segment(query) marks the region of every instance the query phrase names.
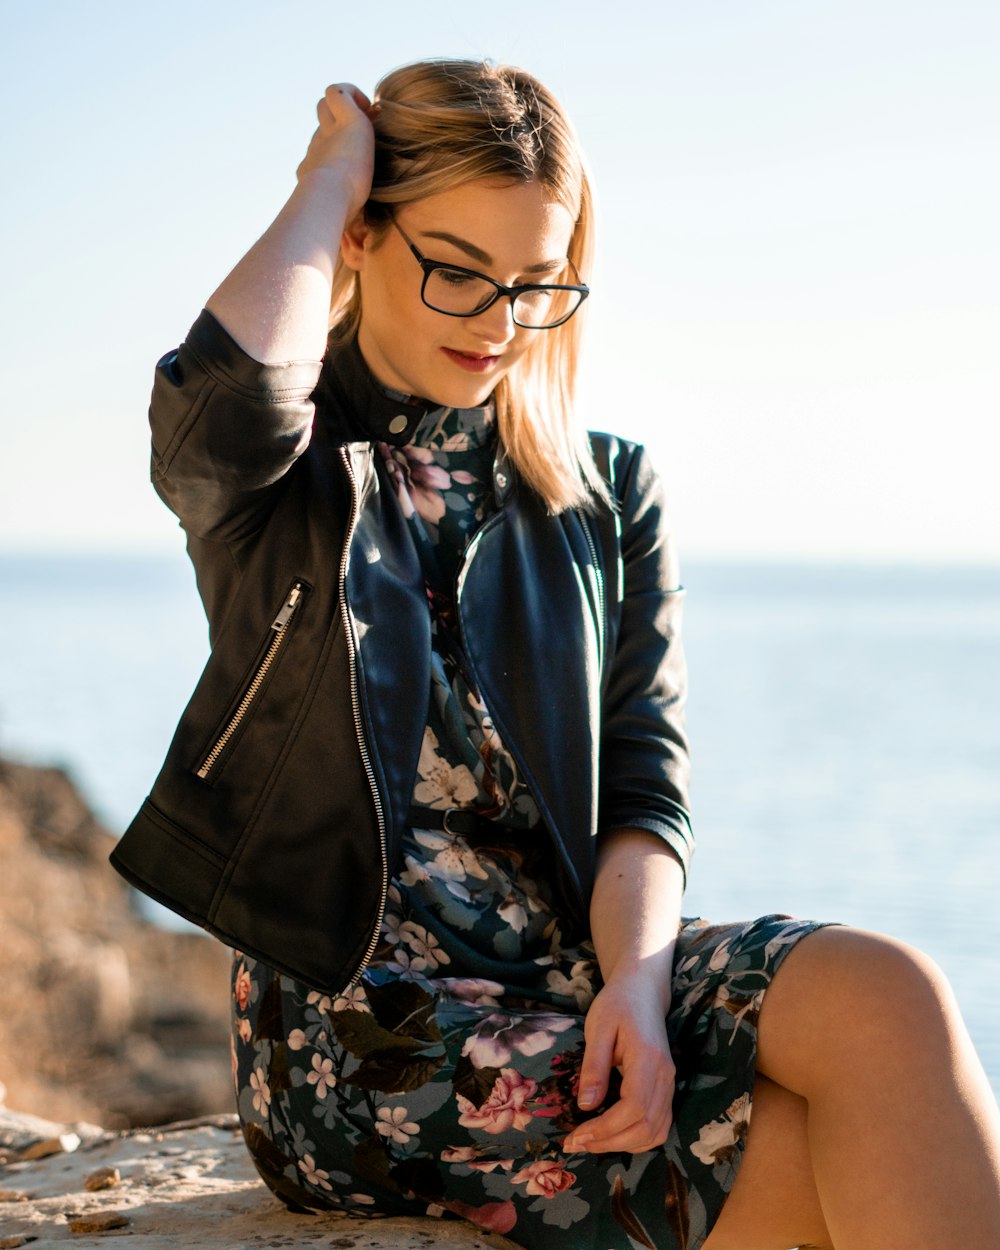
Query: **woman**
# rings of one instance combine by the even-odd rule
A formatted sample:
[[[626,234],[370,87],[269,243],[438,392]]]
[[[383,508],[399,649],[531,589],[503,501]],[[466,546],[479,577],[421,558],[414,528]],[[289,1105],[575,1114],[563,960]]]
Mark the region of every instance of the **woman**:
[[[776,917],[726,927],[679,919],[689,847],[677,567],[657,481],[641,449],[603,434],[586,440],[572,423],[572,390],[592,238],[590,194],[578,147],[558,103],[527,73],[470,62],[424,62],[389,74],[372,103],[353,85],[328,88],[295,191],[270,228],[216,291],[182,347],[159,362],[152,409],[155,485],[183,523],[212,628],[213,652],[152,793],[114,855],[131,881],[235,945],[233,1065],[246,1141],[263,1178],[291,1207],[465,1216],[527,1247],[964,1247],[994,1244],[1000,1223],[997,1109],[942,977],[920,954],[879,936]]]

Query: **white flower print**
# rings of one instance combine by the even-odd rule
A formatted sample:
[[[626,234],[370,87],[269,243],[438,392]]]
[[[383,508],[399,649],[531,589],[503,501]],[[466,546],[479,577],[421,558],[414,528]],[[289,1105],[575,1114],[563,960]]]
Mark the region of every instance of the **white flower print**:
[[[593,964],[587,960],[574,962],[571,968],[569,977],[557,969],[553,969],[546,974],[546,981],[549,990],[562,995],[570,995],[574,997],[581,1012],[586,1011],[594,998],[593,975]]]
[[[437,938],[423,927],[411,921],[404,921],[400,927],[400,936],[412,952],[409,962],[410,971],[422,971],[426,969],[437,969],[440,965],[451,963],[450,957],[439,945]]]
[[[298,1163],[298,1167],[303,1173],[308,1182],[330,1191],[332,1187],[329,1183],[329,1172],[318,1168],[312,1155],[307,1153]]]
[[[372,1013],[364,989],[361,985],[354,985],[347,988],[334,999],[331,1010],[335,1012],[347,1009]]]
[[[400,1144],[405,1144],[409,1142],[411,1136],[419,1133],[419,1125],[407,1120],[407,1108],[398,1106],[393,1108],[385,1107],[379,1108],[376,1118],[375,1127],[379,1134]]]
[[[441,834],[430,831],[415,829],[414,836],[417,843],[434,852],[433,858],[424,865],[429,876],[444,881],[460,881],[464,878],[470,876],[480,880],[488,880],[488,874],[483,868],[474,852],[460,839],[453,840]]]
[[[527,913],[524,907],[515,894],[511,893],[497,908],[497,913],[516,934],[522,932],[527,924]]]
[[[722,1118],[712,1121],[700,1129],[698,1141],[691,1145],[690,1150],[703,1164],[710,1165],[732,1162],[741,1141],[745,1138],[748,1129],[751,1107],[750,1093],[744,1093],[730,1104]]]
[[[383,940],[391,944],[397,944],[400,940],[399,929],[401,921],[399,916],[391,912],[387,911],[383,917],[380,935]],[[415,882],[409,882],[406,884],[415,884]]]
[[[258,1067],[250,1074],[250,1084],[254,1092],[252,1100],[253,1109],[264,1118],[265,1109],[269,1107],[271,1100],[271,1092],[266,1080],[266,1074],[263,1068]]]
[[[316,1086],[316,1100],[324,1100],[329,1090],[335,1087],[337,1082],[336,1077],[333,1073],[333,1061],[329,1058],[321,1059],[318,1052],[313,1054],[311,1062],[313,1070],[306,1075],[307,1083]]]
[[[730,944],[728,940],[723,940],[713,951],[708,964],[709,971],[721,971],[729,961],[730,955]]]
[[[439,742],[431,727],[425,727],[418,765],[418,773],[421,779],[415,787],[413,796],[416,803],[440,809],[471,803],[478,795],[478,786],[474,776],[465,765],[452,765],[438,754]]]

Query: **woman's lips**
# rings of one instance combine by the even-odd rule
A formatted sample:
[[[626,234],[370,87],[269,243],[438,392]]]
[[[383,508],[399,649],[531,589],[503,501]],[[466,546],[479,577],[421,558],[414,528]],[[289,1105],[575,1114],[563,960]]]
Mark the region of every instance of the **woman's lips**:
[[[475,373],[487,372],[500,358],[496,355],[484,355],[463,352],[443,346],[441,350],[456,364],[467,371]]]

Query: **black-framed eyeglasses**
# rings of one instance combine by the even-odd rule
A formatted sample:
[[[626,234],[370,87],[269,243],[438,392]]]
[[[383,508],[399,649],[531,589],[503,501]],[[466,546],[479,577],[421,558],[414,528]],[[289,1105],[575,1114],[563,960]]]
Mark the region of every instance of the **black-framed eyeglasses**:
[[[589,287],[579,281],[579,274],[570,260],[567,265],[577,280],[577,284],[524,284],[508,287],[477,271],[426,258],[394,218],[390,219],[401,235],[423,271],[421,298],[426,306],[445,315],[467,318],[479,315],[504,296],[510,300],[514,325],[530,329],[551,329],[563,324],[573,316],[590,292]]]

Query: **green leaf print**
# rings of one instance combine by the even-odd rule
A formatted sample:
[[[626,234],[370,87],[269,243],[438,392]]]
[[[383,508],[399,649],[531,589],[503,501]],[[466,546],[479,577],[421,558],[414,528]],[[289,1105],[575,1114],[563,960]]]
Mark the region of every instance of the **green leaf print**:
[[[365,986],[366,997],[376,1020],[385,1029],[393,1033],[420,1039],[426,1043],[438,1043],[443,1039],[435,1017],[436,998],[413,981],[392,981],[381,985],[371,984]]]
[[[628,1203],[624,1183],[620,1175],[616,1175],[612,1184],[611,1201],[612,1216],[634,1242],[648,1250],[656,1250],[655,1244],[639,1219]]]
[[[282,994],[279,976],[275,975],[268,985],[261,1005],[254,1034],[254,1042],[265,1040],[284,1041],[286,1034],[282,1006]]]
[[[690,1232],[690,1221],[688,1197],[689,1182],[681,1170],[673,1160],[668,1160],[668,1174],[665,1198],[665,1207],[668,1223],[680,1246],[687,1246]]]
[[[410,1053],[424,1049],[429,1043],[422,1038],[410,1036],[390,1031],[380,1025],[371,1013],[354,1009],[346,1009],[329,1014],[331,1027],[339,1043],[354,1056],[363,1060],[370,1055],[396,1051]]]
[[[391,1168],[390,1175],[404,1193],[411,1194],[426,1202],[438,1202],[445,1197],[445,1187],[443,1178],[433,1160],[425,1158],[414,1158],[403,1160]]]
[[[271,1189],[294,1211],[313,1213],[317,1202],[311,1193],[284,1174],[291,1162],[271,1140],[260,1126],[250,1122],[242,1125],[244,1139],[258,1170]]]
[[[291,1089],[292,1085],[288,1062],[287,1044],[282,1041],[274,1043],[268,1073],[268,1083],[272,1096]]]
[[[366,1089],[392,1094],[410,1092],[425,1084],[445,1063],[446,1055],[405,1059],[397,1053],[376,1053],[367,1057],[343,1082]]]
[[[467,1056],[461,1055],[456,1062],[453,1083],[455,1092],[468,1100],[478,1110],[488,1098],[501,1071],[499,1068],[491,1067],[476,1068]]]
[[[367,1180],[395,1191],[397,1186],[390,1176],[390,1166],[383,1140],[377,1135],[362,1141],[355,1146],[352,1153],[352,1172],[359,1181]]]

